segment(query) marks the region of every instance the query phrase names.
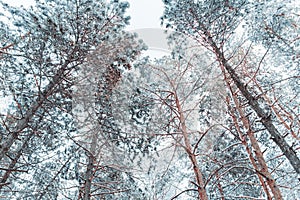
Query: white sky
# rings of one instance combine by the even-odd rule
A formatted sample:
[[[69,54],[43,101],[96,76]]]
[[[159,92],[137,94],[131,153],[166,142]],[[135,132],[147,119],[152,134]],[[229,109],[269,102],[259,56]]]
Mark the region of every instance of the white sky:
[[[127,0],[130,4],[127,14],[131,16],[130,24],[127,28],[127,30],[137,32],[140,38],[144,40],[148,47],[148,51],[144,54],[153,57],[161,57],[164,55],[168,54],[169,50],[164,32],[160,25],[160,17],[163,15],[164,5],[161,0]]]
[[[143,28],[160,28],[160,17],[162,16],[164,7],[163,6],[162,0],[127,0],[130,4],[130,9],[129,7],[128,13],[131,17],[130,25],[128,28],[128,30]]]

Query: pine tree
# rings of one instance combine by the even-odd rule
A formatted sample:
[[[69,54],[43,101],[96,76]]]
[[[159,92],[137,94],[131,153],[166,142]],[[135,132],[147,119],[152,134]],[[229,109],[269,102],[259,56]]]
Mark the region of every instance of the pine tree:
[[[91,88],[103,89],[99,86],[108,74],[115,72],[120,75],[118,67],[113,65],[129,66],[143,48],[142,44],[135,39],[135,35],[127,33],[123,30],[128,23],[129,18],[124,14],[129,3],[114,1],[110,2],[85,0],[81,1],[62,1],[37,1],[35,6],[28,9],[11,7],[3,3],[4,8],[11,13],[10,20],[14,23],[7,28],[1,25],[1,77],[3,81],[3,94],[12,99],[8,104],[9,108],[7,113],[2,115],[1,130],[2,140],[0,149],[1,169],[1,194],[4,198],[41,199],[52,199],[77,198],[88,199],[92,197],[99,198],[105,196],[113,198],[115,193],[140,194],[132,190],[134,183],[129,172],[123,175],[121,169],[92,164],[92,168],[87,167],[94,161],[99,161],[98,154],[87,143],[83,144],[84,139],[90,138],[99,133],[88,134],[87,132],[82,132],[81,125],[73,111],[75,103],[76,91],[83,78],[80,73],[89,67],[98,70],[108,69],[107,73],[98,73],[99,78],[89,83]],[[86,187],[91,178],[97,167],[97,173],[106,172],[106,176],[94,178],[104,188],[109,188],[102,191],[91,190]],[[125,184],[116,184],[118,188],[110,187],[108,182],[117,180],[109,177],[118,175],[117,179]],[[106,63],[100,63],[96,66],[91,65],[91,58],[97,60],[106,59]],[[114,52],[106,52],[107,48],[113,45],[117,48]],[[97,110],[97,105],[102,109],[102,103],[93,104],[92,110]],[[117,134],[117,127],[111,124],[114,132],[106,135]],[[113,88],[105,88],[107,93]],[[106,123],[114,123],[109,118]],[[108,100],[105,106],[109,109]],[[108,136],[107,140],[114,140]],[[82,186],[87,189],[81,191]],[[128,184],[132,187],[124,187]],[[127,71],[130,67],[125,67]],[[101,121],[99,116],[97,121]]]
[[[300,162],[296,152],[298,148],[297,143],[298,134],[293,131],[294,124],[293,120],[298,117],[296,113],[291,111],[291,104],[297,109],[297,86],[293,85],[297,78],[299,70],[295,70],[298,66],[298,61],[296,57],[298,53],[297,36],[299,30],[296,29],[299,16],[295,14],[297,9],[295,0],[285,4],[278,1],[274,2],[268,1],[261,2],[251,1],[216,1],[208,0],[198,1],[183,0],[179,1],[165,1],[165,11],[162,19],[166,26],[183,34],[189,38],[193,38],[195,42],[207,48],[218,64],[227,82],[227,91],[231,91],[228,98],[235,102],[231,116],[237,115],[237,120],[234,125],[236,129],[240,129],[241,135],[237,136],[248,150],[248,155],[253,167],[258,163],[257,173],[267,198],[283,199],[277,185],[285,184],[280,177],[284,173],[288,182],[293,179],[290,190],[296,191],[295,182],[296,178],[299,174],[299,168]],[[289,89],[283,92],[276,83],[285,84]],[[277,66],[281,68],[281,74],[275,72]],[[258,197],[258,193],[246,194],[248,195]],[[269,184],[270,190],[264,186],[265,182]],[[271,160],[267,162],[269,169],[266,169],[265,160]],[[286,95],[286,101],[278,95]],[[221,191],[226,194],[224,187],[220,187]],[[269,175],[272,170],[274,178]],[[259,150],[260,145],[265,150]],[[279,154],[285,155],[283,159]],[[288,174],[291,169],[293,174]],[[290,121],[290,125],[284,121]],[[272,193],[271,197],[268,193]]]

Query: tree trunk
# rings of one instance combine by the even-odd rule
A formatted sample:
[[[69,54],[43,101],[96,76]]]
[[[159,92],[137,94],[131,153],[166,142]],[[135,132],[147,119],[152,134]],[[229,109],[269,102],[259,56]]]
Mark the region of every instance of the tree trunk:
[[[236,116],[233,109],[232,110],[229,106],[230,103],[228,99],[227,102],[229,108],[230,114],[232,118],[234,124],[239,135],[239,138],[244,146],[248,155],[250,161],[252,165],[255,170],[262,187],[266,195],[268,200],[272,200],[272,198],[268,188],[260,171],[255,160],[255,159],[249,146],[247,143],[246,138],[243,134],[239,124]],[[235,102],[235,97],[234,100]]]
[[[5,155],[9,150],[15,141],[16,140],[18,139],[18,135],[26,128],[27,128],[30,121],[34,116],[36,112],[43,104],[46,100],[52,93],[54,88],[61,82],[64,75],[65,68],[67,67],[70,62],[68,60],[56,74],[53,78],[53,79],[41,94],[40,94],[38,99],[34,102],[29,110],[25,113],[23,118],[20,120],[18,120],[16,125],[11,132],[9,129],[10,133],[6,140],[1,144],[0,149],[0,162],[4,157]]]
[[[252,109],[256,112],[257,116],[261,118],[261,121],[265,128],[267,129],[271,136],[271,138],[281,150],[292,166],[298,175],[300,175],[300,160],[297,156],[296,152],[292,149],[281,135],[272,122],[272,121],[269,115],[260,107],[258,102],[257,100],[248,90],[234,70],[232,66],[229,64],[224,55],[221,51],[220,49],[213,40],[209,33],[206,31],[205,33],[207,37],[207,40],[216,55],[218,61],[222,67],[224,67],[242,94],[248,101],[248,102]]]
[[[193,170],[196,177],[197,187],[197,189],[199,197],[200,200],[208,200],[208,199],[205,188],[205,184],[204,179],[199,167],[197,160],[196,155],[193,153],[191,144],[190,143],[187,128],[185,123],[185,119],[179,100],[175,92],[174,96],[175,96],[176,105],[179,115],[180,119],[180,128],[184,137],[185,149],[191,161],[193,166]]]
[[[283,200],[280,190],[271,174],[268,170],[268,167],[264,158],[262,152],[251,128],[248,120],[238,100],[237,95],[237,94],[233,92],[232,88],[230,85],[225,73],[224,69],[222,69],[222,70],[224,74],[225,80],[230,90],[237,110],[241,118],[242,123],[245,128],[247,131],[247,135],[250,140],[252,147],[254,150],[258,164],[258,167],[257,165],[248,146],[247,142],[242,138],[244,137],[240,136],[244,145],[245,146],[251,162],[255,170],[257,170],[257,174],[264,189],[268,197],[270,196],[267,187],[266,187],[264,182],[262,179],[262,175],[265,177],[266,181],[274,196],[274,199],[279,200]],[[239,129],[238,123],[236,121],[235,123],[236,125],[238,129]],[[239,130],[240,135],[241,131]],[[234,115],[233,112],[232,115]]]
[[[17,153],[14,158],[9,165],[8,169],[3,176],[0,182],[0,191],[5,184],[6,186],[6,182],[13,170],[13,169],[17,163],[22,154],[22,153],[24,149],[27,145],[30,139],[32,138],[33,134],[32,132],[31,134],[27,136],[21,147],[19,149]]]
[[[97,134],[93,132],[92,139],[90,147],[90,151],[86,153],[88,153],[88,161],[87,168],[85,174],[85,180],[84,191],[83,199],[86,200],[90,200],[91,198],[91,194],[92,180],[94,175],[95,165],[94,166],[95,160],[95,156],[97,144]]]

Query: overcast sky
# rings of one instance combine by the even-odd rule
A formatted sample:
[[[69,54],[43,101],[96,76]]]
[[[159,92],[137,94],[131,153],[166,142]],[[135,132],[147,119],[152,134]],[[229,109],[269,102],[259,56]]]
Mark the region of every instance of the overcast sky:
[[[163,12],[163,5],[162,0],[128,0],[129,4],[130,2],[130,7],[128,11],[128,14],[132,17],[130,26],[128,28],[129,30],[133,29],[142,28],[159,28],[160,26],[160,17],[162,16]]]
[[[160,25],[160,17],[163,15],[164,5],[161,0],[128,0],[130,7],[127,14],[131,16],[130,24],[127,28],[127,30],[137,32],[140,37],[148,45],[148,51],[144,54],[154,57],[160,57],[167,54],[170,52],[167,44],[166,37]]]

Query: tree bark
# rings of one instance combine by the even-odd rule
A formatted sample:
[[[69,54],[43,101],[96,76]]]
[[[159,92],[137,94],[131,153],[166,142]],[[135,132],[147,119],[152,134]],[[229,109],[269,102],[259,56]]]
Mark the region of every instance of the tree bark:
[[[27,136],[21,147],[19,149],[13,160],[11,162],[8,167],[8,169],[3,176],[0,182],[0,189],[1,191],[2,187],[6,185],[6,182],[13,170],[13,169],[17,163],[22,154],[23,150],[27,145],[30,139],[32,138],[33,134],[32,132],[31,134]]]
[[[242,140],[243,145],[245,146],[251,162],[254,168],[254,169],[258,171],[256,172],[263,187],[268,197],[270,196],[267,188],[262,178],[262,174],[266,181],[274,196],[274,199],[278,200],[282,200],[283,198],[281,194],[281,192],[270,172],[268,171],[268,167],[264,158],[262,152],[251,128],[248,120],[244,112],[241,107],[241,105],[238,100],[237,95],[238,94],[234,93],[227,79],[225,74],[224,74],[227,84],[227,86],[231,88],[230,89],[236,108],[241,118],[242,123],[245,128],[247,131],[247,135],[250,140],[253,149],[257,159],[258,165],[256,164],[255,160],[252,155],[250,148],[249,148],[247,143],[241,134],[240,136]],[[235,123],[238,129],[239,129],[237,121],[235,118],[236,122]],[[239,130],[240,135],[241,133],[241,131]],[[234,115],[233,112],[232,115]]]
[[[97,142],[97,134],[93,132],[92,139],[90,147],[90,151],[86,153],[88,153],[88,161],[87,168],[85,174],[85,180],[84,191],[83,199],[86,200],[90,200],[91,198],[91,193],[92,181],[94,173],[95,167],[94,162],[95,164],[95,157]]]
[[[0,149],[0,162],[4,157],[5,155],[16,140],[18,139],[18,135],[26,128],[27,128],[30,121],[34,116],[36,112],[43,104],[52,92],[53,89],[61,82],[64,75],[65,68],[67,67],[70,62],[71,61],[66,61],[66,62],[53,78],[52,80],[42,93],[40,94],[38,99],[34,102],[29,110],[25,113],[23,118],[20,120],[18,120],[16,125],[10,133],[5,141],[1,144]]]
[[[209,33],[206,31],[205,33],[207,37],[207,41],[212,48],[216,56],[218,61],[222,67],[224,67],[229,74],[231,78],[244,97],[247,99],[250,106],[261,119],[261,121],[265,128],[267,129],[271,136],[271,138],[281,150],[285,156],[289,161],[291,165],[297,174],[300,175],[300,160],[297,156],[296,152],[288,144],[285,140],[280,134],[274,125],[270,117],[260,106],[257,100],[249,91],[246,86],[240,79],[236,72],[234,71],[233,67],[229,64],[220,48],[216,44],[213,40]]]
[[[267,186],[261,173],[258,167],[254,157],[248,144],[247,143],[246,138],[243,134],[239,124],[236,116],[233,109],[229,108],[230,112],[231,112],[230,114],[232,118],[234,124],[239,135],[239,138],[244,146],[248,155],[250,161],[253,167],[256,171],[256,175],[257,175],[263,189],[266,195],[268,200],[272,200],[272,198]],[[229,106],[229,99],[227,103]],[[234,100],[235,102],[235,99]]]
[[[176,105],[179,115],[180,124],[180,128],[182,132],[184,140],[185,145],[185,149],[187,153],[189,158],[191,161],[193,166],[193,170],[196,177],[197,187],[197,189],[199,197],[200,200],[208,200],[208,199],[205,188],[205,184],[204,179],[199,167],[197,159],[195,154],[193,153],[191,144],[190,143],[187,128],[185,123],[185,119],[181,106],[180,102],[175,92],[174,96],[175,96]]]

